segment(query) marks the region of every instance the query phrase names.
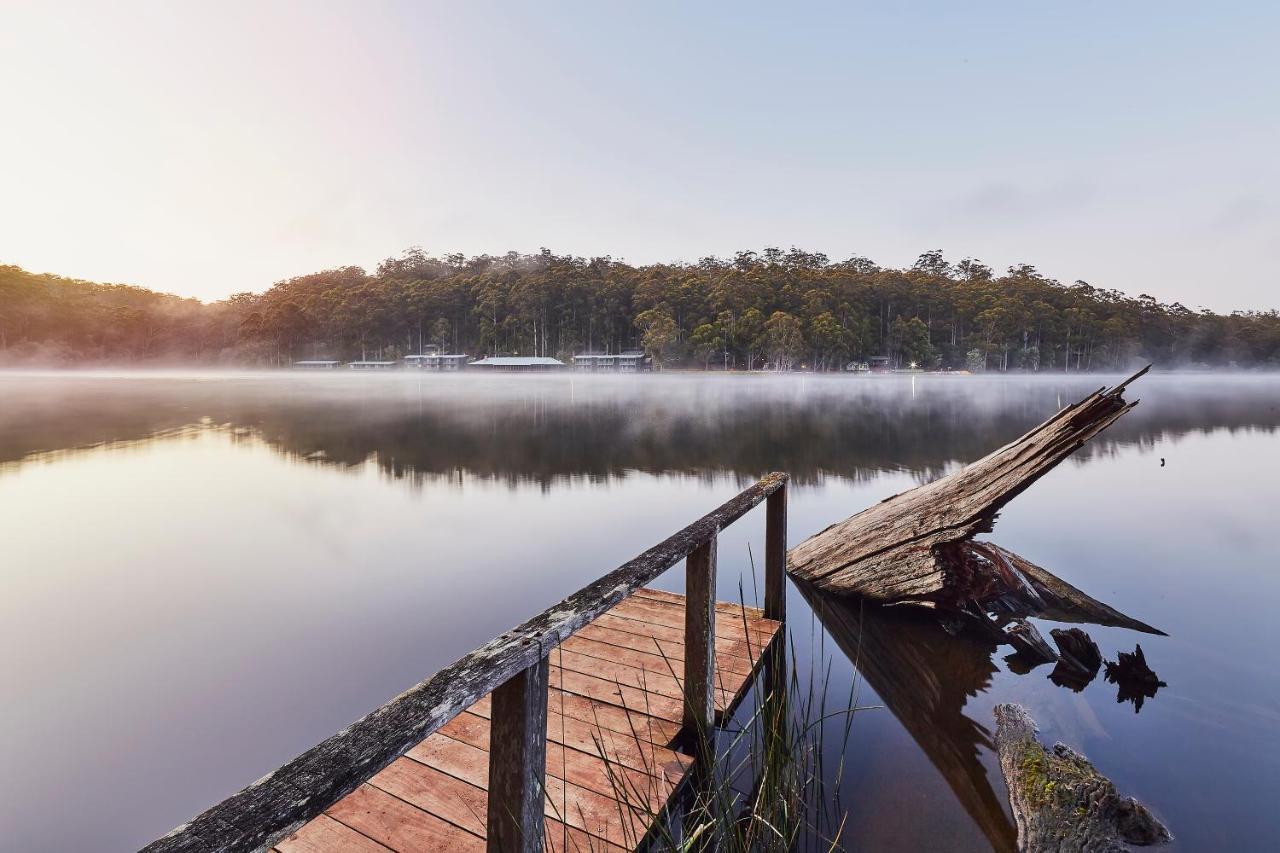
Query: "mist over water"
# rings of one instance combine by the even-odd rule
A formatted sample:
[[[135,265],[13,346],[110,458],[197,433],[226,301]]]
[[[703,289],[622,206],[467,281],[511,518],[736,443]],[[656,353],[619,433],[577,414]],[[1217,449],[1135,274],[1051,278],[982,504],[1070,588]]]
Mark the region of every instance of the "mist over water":
[[[17,850],[132,850],[250,782],[432,672],[654,544],[770,469],[792,472],[792,543],[866,506],[989,452],[1110,379],[1096,376],[543,376],[0,372],[0,632],[6,677],[0,684],[0,824]],[[889,621],[859,622],[887,660],[915,649],[947,648],[949,664],[929,675],[935,696],[857,669],[843,648],[840,617],[811,618],[809,601],[792,589],[789,612],[804,666],[831,667],[835,697],[858,685],[861,703],[887,706],[858,715],[845,751],[844,796],[851,850],[999,849],[1004,791],[983,737],[997,701],[1023,701],[1052,739],[1075,747],[1166,819],[1183,849],[1263,849],[1278,827],[1267,802],[1280,783],[1280,682],[1259,652],[1280,642],[1272,617],[1279,591],[1269,539],[1279,482],[1280,377],[1169,375],[1144,376],[1129,394],[1143,403],[1078,455],[1010,504],[990,537],[1112,605],[1170,633],[1167,639],[1089,628],[1107,658],[1139,641],[1166,687],[1137,713],[1100,678],[1078,694],[1050,684],[1043,669],[1016,676],[997,652]],[[749,516],[722,536],[720,597],[754,596],[748,549],[761,553],[764,517]],[[682,575],[671,571],[659,585],[678,590]]]
[[[222,430],[239,439],[251,435],[284,454],[334,466],[376,465],[397,477],[426,478],[460,472],[518,482],[620,476],[632,471],[754,477],[769,470],[787,470],[802,484],[830,476],[857,478],[904,469],[931,480],[954,461],[968,462],[994,449],[992,438],[1011,437],[1115,377],[1068,375],[1016,377],[911,376],[855,377],[786,375],[662,376],[342,374],[250,373],[13,373],[0,374],[5,404],[0,413],[0,465],[35,454],[147,440],[177,431]],[[1159,436],[1217,429],[1276,429],[1280,422],[1276,393],[1280,380],[1242,375],[1167,374],[1147,377],[1134,392],[1144,403],[1084,451],[1153,443]]]

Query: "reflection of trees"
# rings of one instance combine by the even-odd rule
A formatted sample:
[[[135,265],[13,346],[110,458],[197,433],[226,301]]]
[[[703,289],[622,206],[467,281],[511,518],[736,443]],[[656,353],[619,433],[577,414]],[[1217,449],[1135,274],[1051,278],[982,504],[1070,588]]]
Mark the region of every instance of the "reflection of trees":
[[[372,459],[393,477],[436,476],[464,471],[474,475],[547,484],[566,476],[609,477],[631,470],[752,476],[768,470],[788,470],[802,484],[830,475],[859,480],[887,469],[906,469],[922,480],[934,479],[951,463],[974,460],[1086,391],[1079,383],[964,380],[960,378],[922,380],[914,397],[904,379],[775,380],[729,377],[706,381],[667,376],[599,383],[561,379],[492,381],[468,377],[419,384],[403,377],[341,377],[291,382],[276,378],[256,380],[6,380],[5,405],[0,408],[0,462],[17,460],[31,453],[142,439],[200,421],[250,429],[282,452],[315,458],[320,450],[326,464],[353,465]],[[1167,378],[1136,410],[1105,433],[1089,453],[1108,453],[1120,446],[1151,444],[1159,438],[1224,428],[1274,430],[1280,422],[1275,383],[1214,385],[1198,379],[1194,398],[1181,395]]]
[[[996,668],[991,659],[995,644],[976,637],[948,635],[932,614],[904,608],[886,608],[867,602],[825,596],[802,583],[797,584],[819,621],[947,782],[958,801],[998,853],[1016,851],[1016,829],[978,757],[980,748],[994,752],[990,731],[963,713],[967,700],[988,688]]]

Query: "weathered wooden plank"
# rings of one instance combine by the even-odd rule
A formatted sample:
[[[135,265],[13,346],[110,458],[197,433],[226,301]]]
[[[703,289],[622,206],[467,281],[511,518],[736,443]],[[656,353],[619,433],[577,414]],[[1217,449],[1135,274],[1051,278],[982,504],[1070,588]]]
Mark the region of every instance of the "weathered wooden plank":
[[[623,662],[604,660],[566,650],[555,653],[556,662],[565,669],[633,687],[655,695],[680,700],[685,695],[680,679],[662,671],[652,671],[632,666]],[[724,674],[717,671],[713,675],[715,698],[718,705],[726,705],[733,692],[733,683],[724,681]]]
[[[559,764],[553,757],[560,750],[567,748],[596,756],[610,763],[660,778],[674,784],[680,780],[691,762],[689,758],[665,746],[651,743],[639,736],[633,737],[597,728],[591,724],[554,714],[548,714],[548,771],[554,774]],[[448,737],[488,751],[489,720],[469,712],[464,712],[439,730],[434,736]]]
[[[788,512],[788,489],[785,484],[766,499],[765,587],[765,599],[764,616],[780,622],[785,621],[786,601],[787,524]]]
[[[655,627],[684,628],[684,607],[665,602],[634,597],[619,604],[609,615],[632,619]],[[744,639],[744,622],[741,611],[736,605],[724,605],[715,607],[715,612],[721,616],[714,628],[716,637],[740,640]],[[745,639],[760,645],[772,637],[773,629],[762,622],[748,617],[745,621]]]
[[[715,683],[715,646],[714,642],[716,619],[717,538],[713,538],[691,552],[686,561],[686,601],[684,610],[685,624],[684,695],[683,721],[686,728],[702,740],[710,737],[715,721],[716,696]]]
[[[665,798],[660,801],[646,801],[656,810],[664,804],[666,795],[680,782],[691,763],[689,757],[649,744],[593,743],[592,733],[565,734],[565,738],[576,745],[568,747],[557,741],[549,741],[547,747],[547,774],[607,796],[613,796],[618,783],[625,783],[627,789],[658,792]],[[488,721],[464,713],[453,720],[431,738],[445,737],[487,751]]]
[[[625,768],[608,766],[602,758],[571,749],[564,749],[561,760],[548,762],[547,816],[602,839],[612,838],[615,844],[621,835],[612,829],[605,829],[604,824],[617,824],[619,804],[641,817],[654,814],[664,807],[680,780],[666,780],[637,771],[626,772]],[[437,733],[417,746],[411,760],[464,781],[483,794],[486,782],[486,755],[484,750]],[[422,807],[431,811],[430,803],[422,803]]]
[[[487,794],[484,789],[405,757],[394,762],[370,780],[369,784],[463,830],[483,837],[485,833],[485,816],[487,809]],[[576,827],[561,824],[548,804],[544,844],[552,850],[619,850],[623,849],[588,834]]]
[[[737,601],[718,601],[715,604],[718,613],[731,614],[760,630],[770,626],[774,621],[765,616],[763,609]],[[631,600],[646,599],[657,601],[683,609],[685,596],[681,594],[650,587],[644,587],[635,592]]]
[[[561,651],[571,652],[581,657],[621,663],[633,668],[679,678],[683,671],[683,646],[679,647],[680,657],[674,657],[655,652],[651,645],[649,651],[641,651],[628,644],[625,637],[622,643],[609,643],[579,634],[562,645]],[[729,677],[736,679],[749,676],[753,666],[750,659],[722,654],[717,642],[717,671],[725,673],[725,684],[729,684]],[[606,636],[610,629],[603,629]]]
[[[633,633],[641,623],[634,619],[610,614],[603,614],[597,621],[598,627],[622,632],[641,639],[643,648],[652,649],[654,640],[665,656],[682,662],[684,653],[683,627],[671,628],[667,626],[651,625],[649,635]],[[737,637],[716,636],[716,647],[717,657],[726,656],[737,658],[753,666],[766,640],[763,634],[753,634],[753,639],[749,639],[740,632]],[[598,635],[591,633],[593,638]]]
[[[279,853],[391,853],[390,849],[380,844],[326,815],[323,814],[280,842],[275,849]]]
[[[554,666],[551,669],[551,684],[558,689],[600,702],[667,720],[677,721],[682,719],[683,701],[645,691],[638,688]]]
[[[549,692],[549,718],[559,713],[571,719],[597,725],[602,729],[627,736],[634,733],[652,743],[663,745],[669,744],[679,731],[680,723],[678,719],[670,720],[651,716],[640,710],[596,702],[589,698],[553,687]],[[486,697],[467,710],[488,720],[490,714],[490,700]]]
[[[145,853],[204,853],[208,850],[251,851],[269,847],[346,795],[457,714],[539,660],[548,651],[681,560],[786,483],[786,473],[768,475],[704,517],[547,610],[470,653],[313,748],[144,848]]]
[[[620,805],[614,798],[549,775],[546,780],[546,813],[595,837],[633,848],[648,829],[647,817],[636,809]],[[412,759],[482,789],[488,787],[488,756],[484,751],[436,733],[409,753]]]
[[[540,853],[543,840],[543,781],[546,753],[549,661],[544,657],[499,687],[492,693],[491,706],[489,789],[486,844],[490,853]]]
[[[325,811],[328,816],[398,852],[431,850],[440,853],[476,853],[485,849],[485,843],[479,836],[469,833],[367,783],[362,783],[360,787]]]

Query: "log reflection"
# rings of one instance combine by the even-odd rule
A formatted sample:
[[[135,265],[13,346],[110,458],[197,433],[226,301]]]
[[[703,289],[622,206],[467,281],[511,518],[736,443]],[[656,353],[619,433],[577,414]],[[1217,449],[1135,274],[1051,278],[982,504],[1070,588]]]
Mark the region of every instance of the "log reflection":
[[[950,786],[957,799],[997,852],[1016,851],[1016,831],[1001,795],[997,794],[979,757],[979,748],[995,751],[990,730],[962,713],[968,699],[987,689],[997,668],[992,661],[996,643],[966,634],[956,637],[946,632],[931,613],[824,595],[799,581],[797,585],[822,624],[870,686],[907,731]]]

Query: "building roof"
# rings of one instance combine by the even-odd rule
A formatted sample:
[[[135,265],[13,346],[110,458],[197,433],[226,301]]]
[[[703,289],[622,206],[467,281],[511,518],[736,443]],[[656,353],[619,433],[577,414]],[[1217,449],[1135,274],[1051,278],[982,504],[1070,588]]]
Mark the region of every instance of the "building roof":
[[[349,362],[349,365],[394,365],[398,362],[385,360],[362,360],[360,361],[355,361]]]
[[[467,358],[467,354],[450,354],[429,353],[425,354],[416,354],[403,356],[405,360],[418,359],[438,359],[449,358],[453,359],[462,358]]]
[[[524,357],[501,356],[484,358],[469,364],[480,366],[509,367],[532,366],[562,367],[566,365],[559,360],[551,357]]]
[[[341,362],[337,360],[302,360],[293,362],[296,365],[321,365],[340,364]]]

